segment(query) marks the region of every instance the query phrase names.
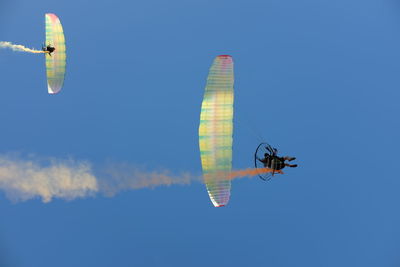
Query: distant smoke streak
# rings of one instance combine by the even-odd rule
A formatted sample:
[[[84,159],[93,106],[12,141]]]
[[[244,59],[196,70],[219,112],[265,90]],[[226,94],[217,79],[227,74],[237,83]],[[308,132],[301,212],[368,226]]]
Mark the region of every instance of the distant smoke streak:
[[[24,47],[23,45],[19,45],[13,44],[10,42],[8,42],[0,41],[0,48],[9,48],[13,50],[14,51],[24,52],[33,53],[48,53],[47,51],[37,50],[32,49]]]
[[[194,182],[203,183],[203,178],[189,173],[183,173],[180,175],[171,174],[168,170],[156,171],[148,171],[142,170],[129,164],[109,164],[102,170],[96,172],[96,176],[91,166],[88,162],[79,162],[72,160],[66,160],[62,161],[53,159],[42,160],[32,157],[28,159],[21,159],[14,157],[0,155],[0,191],[4,191],[7,197],[13,201],[23,201],[35,198],[39,198],[45,203],[50,202],[52,199],[57,198],[68,200],[93,196],[99,193],[108,196],[113,196],[121,191],[125,191],[146,188],[152,188],[160,186],[181,185],[188,185]],[[266,168],[264,169],[250,169],[233,171],[228,174],[229,179],[233,180],[242,177],[250,177],[262,173],[272,172],[271,169]],[[227,177],[226,174],[221,174],[222,177]],[[277,173],[283,173],[280,171],[274,171]]]

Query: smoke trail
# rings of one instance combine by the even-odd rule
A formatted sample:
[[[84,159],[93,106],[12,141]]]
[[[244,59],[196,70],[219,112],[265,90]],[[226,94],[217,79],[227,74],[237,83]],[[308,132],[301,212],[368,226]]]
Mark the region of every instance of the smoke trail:
[[[29,159],[22,159],[15,157],[0,155],[0,191],[3,191],[10,200],[15,201],[25,201],[30,199],[39,198],[45,203],[49,202],[55,198],[69,200],[102,194],[108,196],[113,196],[119,192],[144,188],[152,188],[160,186],[181,185],[187,185],[195,181],[201,182],[201,177],[190,175],[188,172],[181,175],[173,175],[168,170],[156,171],[146,171],[129,164],[109,164],[104,168],[95,171],[89,163],[71,160],[63,160],[49,159],[41,160],[36,157],[32,157]]]
[[[1,155],[0,160],[0,190],[4,191],[9,199],[16,201],[22,201],[37,197],[41,198],[43,202],[50,202],[54,197],[66,199],[72,199],[89,196],[98,191],[98,187],[96,178],[91,172],[90,164],[83,162],[78,163],[71,160],[63,162],[52,160],[45,166],[37,160],[28,160],[12,159]]]
[[[24,52],[33,53],[48,53],[48,51],[36,50],[24,47],[23,45],[19,45],[13,44],[10,42],[8,42],[0,41],[0,48],[9,48],[13,50],[14,51]]]
[[[272,173],[273,171],[275,174],[280,173],[278,174],[282,174],[284,173],[280,170],[275,170],[268,168],[260,168],[258,169],[254,168],[250,168],[248,169],[242,170],[238,170],[230,172],[229,179],[234,179],[246,177],[251,177],[256,176],[260,174]]]
[[[147,188],[152,188],[160,186],[181,185],[188,185],[192,182],[202,182],[202,177],[192,175],[189,173],[185,173],[178,175],[171,174],[169,170],[155,171],[146,171],[129,164],[110,164],[98,180],[99,190],[104,194],[108,196],[112,196],[119,192],[123,191]]]
[[[24,201],[35,198],[40,198],[45,204],[55,198],[69,200],[88,197],[100,194],[107,196],[113,196],[122,191],[133,190],[145,188],[152,188],[160,186],[181,185],[188,185],[194,182],[203,183],[203,178],[189,173],[184,173],[176,175],[167,170],[155,171],[147,171],[134,166],[130,164],[107,164],[106,167],[93,169],[89,163],[84,161],[64,160],[48,159],[42,160],[35,157],[30,157],[29,159],[0,155],[0,191],[5,192],[6,196],[13,201]],[[263,173],[272,172],[272,169],[264,168],[266,169],[252,169],[238,170],[228,173],[221,173],[221,177],[227,177],[232,180],[244,177],[251,177]],[[274,171],[277,173],[284,173],[280,171]]]

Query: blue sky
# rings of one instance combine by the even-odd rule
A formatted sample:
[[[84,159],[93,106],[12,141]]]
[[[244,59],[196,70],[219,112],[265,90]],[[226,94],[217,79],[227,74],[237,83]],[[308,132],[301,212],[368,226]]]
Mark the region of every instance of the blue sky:
[[[400,46],[400,4],[394,0],[354,0],[350,1],[296,0],[151,1],[60,1],[0,0],[0,40],[39,48],[44,40],[44,13],[57,13],[63,25],[67,43],[67,72],[63,91],[56,96],[47,95],[44,56],[0,50],[1,87],[0,114],[2,143],[0,154],[23,158],[32,157],[83,160],[100,169],[109,162],[122,162],[149,170],[167,169],[174,173],[188,172],[198,176],[201,172],[197,133],[200,108],[207,74],[214,57],[220,54],[232,54],[235,65],[235,124],[233,165],[235,169],[251,167],[253,152],[260,141],[268,141],[285,154],[296,156],[299,168],[286,171],[285,175],[266,183],[256,178],[233,181],[231,202],[224,208],[213,208],[203,184],[124,191],[112,197],[100,195],[69,201],[57,199],[45,204],[39,198],[15,203],[0,191],[0,266],[217,266],[399,266],[400,233],[398,161],[398,137]]]

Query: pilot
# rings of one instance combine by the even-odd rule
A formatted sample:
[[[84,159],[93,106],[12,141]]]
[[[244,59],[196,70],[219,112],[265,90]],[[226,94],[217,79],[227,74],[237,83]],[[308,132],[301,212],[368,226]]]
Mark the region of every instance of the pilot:
[[[262,159],[257,159],[261,162],[262,162],[265,168],[269,168],[275,170],[280,170],[284,168],[285,167],[297,167],[297,164],[290,164],[285,162],[285,161],[289,161],[289,162],[296,159],[295,157],[287,157],[289,156],[281,157],[277,156],[277,151],[275,148],[274,151],[275,153],[271,155],[267,153],[264,154],[264,158]]]
[[[51,57],[51,53],[52,53],[56,50],[55,47],[54,47],[49,44],[49,46],[48,44],[45,48],[43,45],[42,49],[45,53],[46,51]]]

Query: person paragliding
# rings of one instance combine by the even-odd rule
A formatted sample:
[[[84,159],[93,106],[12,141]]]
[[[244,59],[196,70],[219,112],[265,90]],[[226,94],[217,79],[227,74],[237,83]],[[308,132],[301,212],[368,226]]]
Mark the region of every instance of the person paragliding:
[[[289,164],[285,162],[287,161],[291,161],[296,159],[295,157],[291,157],[287,156],[283,157],[279,157],[277,154],[277,149],[275,148],[270,149],[268,146],[267,149],[271,153],[264,153],[264,158],[260,159],[259,157],[258,160],[263,163],[264,167],[269,168],[276,170],[280,170],[287,166],[288,167],[297,167],[297,164]]]
[[[42,50],[47,53],[51,56],[51,52],[52,53],[56,50],[55,47],[51,46],[51,44],[50,44],[46,46],[44,45],[42,46]]]
[[[15,51],[17,51],[38,54],[43,54],[45,55],[48,93],[51,94],[56,94],[60,92],[63,86],[66,67],[66,48],[64,32],[59,18],[55,14],[49,13],[45,13],[45,21],[46,39],[42,46],[42,50],[31,49],[19,44],[14,44],[10,42],[0,41],[0,48],[9,48]]]
[[[297,158],[286,156],[282,157],[278,156],[278,150],[266,143],[260,143],[256,150],[255,157],[255,168],[267,168],[272,169],[272,173],[263,174],[259,174],[260,178],[264,180],[269,180],[272,174],[272,177],[276,172],[281,170],[286,167],[290,167],[292,168],[297,167],[297,164],[289,164],[288,162],[295,160]]]

